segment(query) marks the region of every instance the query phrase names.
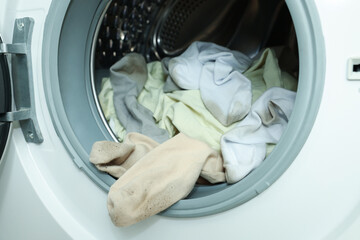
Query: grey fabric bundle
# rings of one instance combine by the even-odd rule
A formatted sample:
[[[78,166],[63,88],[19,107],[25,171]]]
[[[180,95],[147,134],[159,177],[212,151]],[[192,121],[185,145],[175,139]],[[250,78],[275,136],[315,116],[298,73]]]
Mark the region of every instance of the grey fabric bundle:
[[[119,120],[126,130],[128,132],[138,132],[150,137],[156,141],[161,143],[169,139],[168,132],[165,130],[158,127],[155,123],[152,112],[137,102],[137,98],[147,79],[147,67],[146,62],[143,56],[139,54],[131,53],[124,57],[110,68],[110,79],[114,92],[114,103],[117,116]]]

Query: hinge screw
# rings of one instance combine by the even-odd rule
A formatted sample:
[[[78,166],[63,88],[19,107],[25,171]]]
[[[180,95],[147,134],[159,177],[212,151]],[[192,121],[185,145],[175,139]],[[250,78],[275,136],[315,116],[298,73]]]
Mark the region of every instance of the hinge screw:
[[[24,23],[22,22],[18,22],[17,25],[19,31],[22,31],[24,27]]]
[[[30,133],[29,131],[28,136],[30,139],[34,139],[34,135],[31,131]]]

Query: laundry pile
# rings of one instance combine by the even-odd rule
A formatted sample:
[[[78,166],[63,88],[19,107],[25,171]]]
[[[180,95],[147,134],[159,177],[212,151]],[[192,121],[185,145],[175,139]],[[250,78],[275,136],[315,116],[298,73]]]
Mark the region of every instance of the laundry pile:
[[[164,210],[179,200],[186,197],[197,182],[219,183],[221,182],[234,183],[240,180],[260,164],[272,150],[286,127],[295,101],[297,82],[290,74],[280,70],[274,49],[266,49],[254,60],[243,54],[212,43],[194,42],[182,55],[172,58],[166,58],[161,61],[147,63],[142,55],[134,53],[128,54],[110,68],[110,78],[103,78],[99,100],[104,114],[120,143],[105,141],[95,143],[89,159],[100,170],[110,174],[118,179],[110,189],[108,197],[108,209],[112,220],[116,226],[128,226]]]

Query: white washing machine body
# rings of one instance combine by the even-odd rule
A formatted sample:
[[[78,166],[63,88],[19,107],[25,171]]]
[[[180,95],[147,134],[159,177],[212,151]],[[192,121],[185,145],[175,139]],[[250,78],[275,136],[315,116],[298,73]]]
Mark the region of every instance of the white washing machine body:
[[[43,35],[48,12],[51,5],[51,0],[15,1],[0,0],[0,31],[3,42],[12,43],[14,20],[28,16],[34,20],[31,49],[36,115],[44,141],[40,144],[26,142],[18,121],[13,123],[7,145],[0,163],[0,239],[200,239],[217,239],[221,238],[236,239],[360,239],[360,137],[360,81],[348,79],[348,59],[355,59],[360,56],[360,35],[357,24],[360,20],[360,2],[356,0],[315,0],[324,37],[326,57],[325,83],[320,106],[314,125],[303,147],[285,173],[266,190],[254,198],[239,206],[223,212],[207,216],[191,218],[175,218],[157,215],[132,226],[124,228],[116,228],[109,218],[106,206],[107,193],[97,185],[80,169],[75,165],[54,127],[50,112],[43,80]]]

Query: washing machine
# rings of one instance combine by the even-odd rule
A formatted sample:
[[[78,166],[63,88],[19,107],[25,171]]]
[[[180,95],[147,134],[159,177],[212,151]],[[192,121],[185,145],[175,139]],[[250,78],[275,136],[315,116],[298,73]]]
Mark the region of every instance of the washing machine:
[[[234,239],[360,239],[360,50],[360,35],[357,30],[360,19],[360,2],[356,0],[233,0],[226,1],[210,0],[64,0],[60,1],[42,0],[0,0],[0,155],[0,239]],[[178,202],[163,212],[131,226],[120,228],[112,225],[106,206],[107,192],[116,179],[99,171],[88,161],[92,143],[101,140],[117,141],[103,114],[97,97],[100,79],[108,74],[108,67],[129,52],[140,52],[149,61],[178,55],[194,40],[212,41],[241,51],[253,57],[266,46],[285,45],[293,50],[297,63],[292,65],[298,77],[298,87],[295,105],[287,127],[275,149],[259,166],[236,184],[196,185],[187,198]]]

